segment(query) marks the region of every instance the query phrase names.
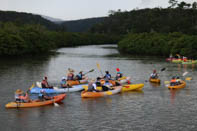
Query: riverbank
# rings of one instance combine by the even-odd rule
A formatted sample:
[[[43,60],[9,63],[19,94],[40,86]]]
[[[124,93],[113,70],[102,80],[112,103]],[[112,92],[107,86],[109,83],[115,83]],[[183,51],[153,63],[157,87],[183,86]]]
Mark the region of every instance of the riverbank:
[[[123,39],[118,43],[118,50],[123,54],[140,55],[165,56],[169,56],[169,54],[170,54],[174,55],[179,54],[182,56],[186,56],[190,58],[196,59],[197,57],[197,51],[196,53],[197,47],[197,36],[193,35],[188,35],[180,33],[175,32],[175,33],[164,34],[160,33],[139,33],[129,34]]]

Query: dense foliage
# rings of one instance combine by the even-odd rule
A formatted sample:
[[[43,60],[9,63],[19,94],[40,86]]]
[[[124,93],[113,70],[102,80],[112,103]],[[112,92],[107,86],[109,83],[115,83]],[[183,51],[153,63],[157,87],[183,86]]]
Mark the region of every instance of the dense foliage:
[[[32,25],[34,24],[29,25],[17,26],[18,25],[13,23],[9,22],[7,23],[0,23],[0,55],[12,55],[33,54],[37,54],[39,53],[44,54],[48,52],[52,49],[55,49],[59,47],[74,46],[78,45],[99,44],[113,43],[118,41],[120,38],[117,37],[112,35],[96,34],[84,33],[72,33],[61,31],[50,31],[43,26],[39,25]]]
[[[155,33],[141,33],[137,34],[135,33],[133,34],[128,34],[127,37],[126,37],[118,43],[118,47],[120,51],[120,52],[128,54],[139,55],[159,55],[168,56],[172,53],[173,55],[178,54],[192,58],[193,58],[197,59],[197,36],[195,35],[187,35],[180,33],[171,33],[167,34]]]
[[[123,12],[119,11],[115,12],[112,11],[111,15],[107,18],[101,23],[99,23],[91,28],[91,32],[104,33],[123,34],[132,33],[153,32],[166,33],[175,32],[179,32],[189,34],[197,34],[197,9],[193,9],[193,8],[189,9],[175,8],[168,8],[164,9],[160,8],[156,8],[152,9],[146,9],[127,11]]]

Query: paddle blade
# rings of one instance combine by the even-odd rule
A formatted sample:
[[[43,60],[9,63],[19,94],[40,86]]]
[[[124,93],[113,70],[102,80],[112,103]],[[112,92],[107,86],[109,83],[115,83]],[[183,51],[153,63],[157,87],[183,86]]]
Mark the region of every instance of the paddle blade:
[[[34,82],[30,88],[29,87],[30,91],[34,86],[35,88],[35,86]]]
[[[192,77],[187,77],[184,79],[188,81],[192,80]]]
[[[95,70],[93,69],[88,72],[93,72]]]
[[[168,84],[170,83],[170,81],[166,81],[163,83]]]
[[[121,70],[118,68],[116,68],[116,71],[119,72]]]
[[[56,107],[59,107],[59,104],[58,103],[54,103],[55,108]]]
[[[100,71],[100,65],[101,64],[97,63],[97,67]]]
[[[161,71],[165,71],[166,69],[167,68],[162,68]]]
[[[184,72],[182,76],[184,76],[188,74],[188,72]]]

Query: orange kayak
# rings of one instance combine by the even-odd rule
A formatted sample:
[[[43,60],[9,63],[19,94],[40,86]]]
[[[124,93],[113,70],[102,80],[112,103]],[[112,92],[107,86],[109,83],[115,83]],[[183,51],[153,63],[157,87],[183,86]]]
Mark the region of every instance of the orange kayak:
[[[83,98],[95,98],[107,96],[116,94],[120,92],[122,88],[122,86],[117,86],[117,88],[116,86],[114,90],[105,91],[101,92],[94,92],[82,91],[81,96]]]
[[[149,81],[153,83],[160,83],[160,79],[154,79],[150,78]]]
[[[23,108],[32,107],[36,107],[48,105],[55,103],[61,102],[64,98],[65,98],[66,94],[59,94],[61,95],[54,96],[54,98],[50,100],[42,101],[38,101],[40,102],[35,101],[27,103],[19,102],[11,102],[5,105],[6,108]]]
[[[186,86],[186,82],[185,81],[181,81],[181,84],[179,85],[172,86],[168,86],[169,89],[175,89],[184,88]]]
[[[88,82],[87,80],[79,80],[81,81],[75,80],[71,80],[67,81],[67,85],[68,84],[71,86],[75,85],[84,84]]]

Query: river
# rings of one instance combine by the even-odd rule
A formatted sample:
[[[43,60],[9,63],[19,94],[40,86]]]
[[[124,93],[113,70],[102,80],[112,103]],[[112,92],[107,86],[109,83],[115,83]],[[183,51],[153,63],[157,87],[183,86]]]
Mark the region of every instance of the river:
[[[120,56],[116,48],[116,45],[94,45],[92,46],[85,46],[70,48],[62,48],[56,51],[55,55],[46,56],[11,58],[1,58],[0,65],[0,101],[1,105],[0,112],[0,130],[12,130],[19,131],[24,130],[29,131],[42,130],[83,131],[98,131],[102,130],[107,131],[126,131],[130,130],[145,131],[162,131],[166,130],[177,131],[196,130],[197,122],[196,116],[197,110],[197,81],[197,67],[190,65],[185,66],[178,64],[167,63],[164,58],[142,57],[136,57]],[[91,99],[82,99],[80,96],[80,92],[69,93],[60,106],[56,107],[53,105],[35,108],[17,109],[6,109],[5,104],[14,100],[14,93],[16,89],[21,89],[25,91],[34,83],[37,81],[41,81],[43,76],[47,76],[50,84],[56,86],[58,85],[62,77],[66,75],[67,69],[71,68],[75,69],[75,74],[82,70],[85,72],[95,68],[95,72],[87,74],[89,78],[95,78],[101,74],[97,68],[96,63],[99,63],[103,73],[107,70],[114,76],[118,67],[125,76],[131,76],[131,83],[144,83],[145,85],[142,92],[128,92],[103,98]],[[190,72],[184,77],[191,77],[194,79],[187,82],[186,88],[179,90],[169,90],[165,87],[164,82],[169,80],[173,75],[177,75],[181,76],[185,71]],[[153,69],[157,69],[162,82],[160,85],[151,84],[147,81]],[[165,67],[167,69],[162,72],[158,71]]]

